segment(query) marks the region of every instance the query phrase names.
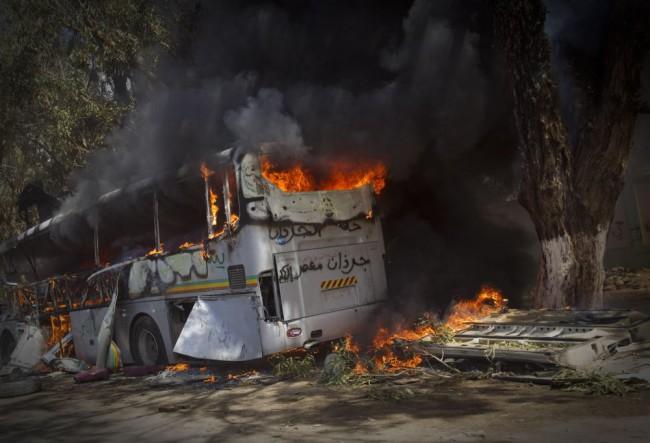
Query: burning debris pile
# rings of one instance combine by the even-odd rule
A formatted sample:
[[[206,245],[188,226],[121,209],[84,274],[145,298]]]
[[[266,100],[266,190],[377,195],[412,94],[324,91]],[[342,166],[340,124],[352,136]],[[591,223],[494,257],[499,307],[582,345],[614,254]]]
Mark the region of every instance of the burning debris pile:
[[[647,344],[650,339],[650,319],[635,311],[523,311],[506,309],[507,300],[495,288],[483,287],[475,299],[456,302],[445,322],[439,322],[430,314],[422,315],[411,327],[379,328],[370,345],[364,348],[349,334],[333,346],[332,352],[325,360],[321,381],[335,385],[348,384],[366,386],[389,382],[384,387],[369,390],[369,397],[398,400],[409,391],[402,388],[404,377],[470,378],[475,377],[547,385],[551,387],[602,395],[623,395],[646,385],[650,378],[650,355]],[[311,366],[308,356],[303,363],[295,358],[283,361],[286,367]],[[392,393],[388,385],[400,388]],[[304,375],[301,371],[295,370],[294,375]]]
[[[269,384],[290,378],[318,377],[323,384],[357,386],[366,390],[369,398],[384,400],[400,400],[414,396],[423,383],[440,383],[447,379],[486,378],[548,385],[552,387],[604,395],[622,395],[639,387],[638,378],[650,379],[646,342],[650,337],[650,323],[647,317],[637,313],[624,311],[595,311],[583,313],[576,311],[520,311],[507,309],[507,299],[496,289],[487,286],[482,288],[474,299],[458,301],[452,305],[445,321],[439,321],[432,313],[425,313],[410,326],[379,327],[370,343],[364,346],[360,338],[349,335],[333,343],[320,371],[315,355],[306,350],[300,349],[272,356],[266,364],[232,366],[228,368],[182,362],[165,366],[131,366],[119,370],[110,378],[142,377],[149,386],[187,386],[221,388],[244,384]],[[66,329],[66,320],[57,316],[52,322],[52,334],[47,343],[63,342],[61,335]],[[105,371],[97,377],[87,380],[107,380],[111,371]],[[70,373],[88,369],[68,364]],[[639,366],[647,368],[630,372],[630,368]]]
[[[191,364],[183,362],[172,365],[168,365],[159,371],[152,371],[152,375],[146,377],[145,381],[152,386],[183,385],[197,384],[204,386],[208,385],[216,387],[225,385],[242,384],[264,384],[276,379],[271,374],[262,374],[258,370],[245,368],[231,368],[225,371],[221,368]]]
[[[427,357],[432,358],[433,354],[425,356],[423,352],[416,352],[410,344],[422,341],[430,341],[438,343],[448,343],[456,332],[466,328],[467,324],[491,314],[500,312],[505,309],[507,301],[498,290],[485,285],[473,300],[462,300],[454,304],[445,322],[439,323],[433,314],[427,312],[419,318],[412,327],[398,326],[392,329],[380,327],[372,340],[371,345],[363,353],[351,335],[347,336],[334,346],[334,356],[330,358],[329,367],[326,365],[324,376],[328,382],[337,384],[348,380],[353,376],[361,376],[377,373],[395,373],[419,367],[424,363]],[[439,362],[448,367],[441,359],[434,358]]]

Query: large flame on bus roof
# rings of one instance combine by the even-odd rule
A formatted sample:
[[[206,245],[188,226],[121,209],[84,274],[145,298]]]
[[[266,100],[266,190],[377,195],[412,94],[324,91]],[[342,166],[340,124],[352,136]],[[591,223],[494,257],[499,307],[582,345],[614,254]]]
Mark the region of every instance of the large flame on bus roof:
[[[367,184],[371,185],[375,193],[379,194],[386,185],[387,168],[382,162],[371,162],[358,164],[339,161],[335,161],[328,163],[326,172],[323,177],[318,177],[311,169],[300,162],[295,162],[291,167],[283,168],[266,157],[262,157],[262,176],[284,192],[296,192],[346,190],[354,189]]]

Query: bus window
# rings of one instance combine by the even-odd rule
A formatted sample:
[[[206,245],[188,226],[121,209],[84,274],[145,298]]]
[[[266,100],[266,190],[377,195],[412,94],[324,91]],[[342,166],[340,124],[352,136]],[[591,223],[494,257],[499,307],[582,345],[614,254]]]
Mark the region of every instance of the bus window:
[[[204,182],[204,204],[207,221],[208,233],[210,238],[218,237],[223,233],[223,229],[225,222],[224,191],[223,172],[215,171],[206,168],[202,171]]]
[[[271,270],[266,272],[260,273],[258,278],[265,318],[266,321],[276,321],[280,319],[277,303],[278,301],[275,296],[273,275]]]
[[[236,177],[234,167],[224,168],[213,171],[206,168],[203,169],[205,210],[207,218],[208,233],[210,238],[214,238],[229,234],[237,228],[239,221],[239,206]]]
[[[166,252],[172,252],[178,250],[182,246],[187,246],[200,243],[206,235],[205,220],[205,213],[206,209],[204,196],[205,188],[203,180],[199,175],[185,177],[181,180],[158,183],[157,193],[159,210],[159,221],[161,241]]]
[[[228,198],[227,202],[230,215],[229,223],[231,228],[234,230],[238,226],[240,216],[239,207],[238,190],[237,185],[236,174],[234,166],[230,166],[226,171],[226,180],[227,186],[224,188]]]

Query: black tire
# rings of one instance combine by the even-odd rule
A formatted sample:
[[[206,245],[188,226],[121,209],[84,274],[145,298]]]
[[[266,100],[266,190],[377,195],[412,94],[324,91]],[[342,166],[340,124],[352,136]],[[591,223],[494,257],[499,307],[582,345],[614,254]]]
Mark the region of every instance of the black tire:
[[[138,318],[132,325],[130,336],[130,341],[131,353],[136,363],[143,366],[162,365],[168,364],[164,342],[156,324],[151,317],[145,315]]]
[[[4,330],[0,336],[0,368],[8,363],[9,363],[11,355],[16,346],[17,342],[9,330]]]
[[[2,383],[0,383],[0,398],[5,398],[14,397],[31,394],[41,390],[41,384],[39,380],[35,378],[26,378],[26,379]]]

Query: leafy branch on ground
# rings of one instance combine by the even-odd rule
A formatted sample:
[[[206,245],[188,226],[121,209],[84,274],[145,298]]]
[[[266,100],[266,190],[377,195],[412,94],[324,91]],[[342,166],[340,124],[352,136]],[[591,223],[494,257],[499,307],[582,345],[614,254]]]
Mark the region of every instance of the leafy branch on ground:
[[[321,374],[321,382],[325,384],[334,385],[349,384],[354,381],[358,381],[358,377],[355,373],[354,369],[358,362],[359,355],[346,349],[345,342],[346,339],[340,339],[334,346],[334,351],[326,357],[323,370]]]
[[[290,355],[278,354],[270,360],[273,365],[273,374],[280,377],[287,378],[300,378],[309,375],[315,368],[315,362],[314,358],[311,354],[301,355]]]
[[[566,368],[561,370],[553,377],[555,386],[567,391],[573,391],[582,392],[591,395],[610,395],[623,396],[631,392],[637,391],[639,386],[634,384],[629,380],[623,380],[618,378],[611,374],[607,374],[596,371],[578,371]]]

